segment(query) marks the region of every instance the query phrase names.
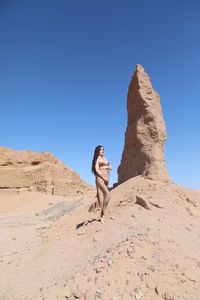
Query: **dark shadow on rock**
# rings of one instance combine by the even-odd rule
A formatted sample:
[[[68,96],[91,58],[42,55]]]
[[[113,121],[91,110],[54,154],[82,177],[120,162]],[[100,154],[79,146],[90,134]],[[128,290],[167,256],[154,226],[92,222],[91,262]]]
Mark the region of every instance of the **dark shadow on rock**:
[[[158,208],[164,208],[160,206],[156,203],[152,203],[154,202],[149,201],[150,204]]]
[[[142,198],[136,195],[136,202],[135,203],[139,205],[148,210],[150,209],[149,206],[148,206],[146,201]]]

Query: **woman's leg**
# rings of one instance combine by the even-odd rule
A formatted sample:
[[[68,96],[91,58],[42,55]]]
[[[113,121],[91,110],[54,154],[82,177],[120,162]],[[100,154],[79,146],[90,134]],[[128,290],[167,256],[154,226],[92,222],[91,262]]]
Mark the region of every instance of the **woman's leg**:
[[[110,193],[107,187],[105,185],[106,190],[105,188],[104,196],[103,207],[103,212],[102,210],[103,214],[104,215],[107,208],[109,202],[111,198]]]
[[[108,188],[108,183],[106,184],[104,183],[106,187],[107,192],[106,196],[104,200],[104,204],[105,208],[106,209],[111,198],[111,196],[110,192]]]
[[[97,203],[96,201],[97,205],[96,208],[99,209],[101,209],[101,196],[99,195],[100,193],[99,188],[97,188]]]
[[[101,202],[101,217],[103,217],[106,209],[111,197],[110,194],[110,193],[107,186],[106,186],[104,181],[99,177],[97,179],[97,184],[99,195],[102,195],[103,197],[100,196]]]
[[[101,178],[97,176],[96,181],[97,197],[97,204],[98,202],[97,206],[102,210],[103,202],[103,194],[101,188],[101,183],[102,179]]]

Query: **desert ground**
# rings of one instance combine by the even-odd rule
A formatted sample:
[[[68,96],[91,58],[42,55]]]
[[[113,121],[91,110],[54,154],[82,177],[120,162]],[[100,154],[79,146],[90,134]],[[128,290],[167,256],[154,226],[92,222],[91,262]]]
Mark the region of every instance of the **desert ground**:
[[[88,208],[95,199],[95,190],[91,191],[90,195],[85,196],[81,194],[70,198],[56,195],[47,195],[37,192],[22,192],[18,194],[0,193],[0,234],[1,238],[0,259],[1,276],[0,281],[0,300],[31,300],[41,299],[45,300],[78,299],[90,300],[97,299],[112,300],[127,299],[166,299],[196,300],[200,299],[200,235],[199,227],[200,215],[200,191],[183,188],[173,183],[165,183],[137,176],[126,181],[115,188],[111,192],[111,199],[106,213],[104,225],[99,222],[99,211],[89,213]]]

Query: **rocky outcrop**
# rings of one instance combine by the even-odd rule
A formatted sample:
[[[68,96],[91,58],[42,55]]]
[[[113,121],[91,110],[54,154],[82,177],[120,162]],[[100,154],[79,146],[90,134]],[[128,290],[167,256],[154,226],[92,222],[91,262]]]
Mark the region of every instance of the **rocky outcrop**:
[[[37,153],[29,150],[21,151],[15,151],[5,147],[0,147],[0,192],[9,192],[32,191],[39,191],[48,194],[67,196],[75,193],[86,194],[90,192],[94,189],[92,186],[81,180],[79,175],[57,159],[55,156],[50,153],[45,152]]]
[[[128,123],[125,135],[125,142],[121,162],[118,168],[118,183],[122,183],[132,177],[140,175],[153,179],[164,181],[170,181],[165,165],[164,148],[166,137],[166,130],[161,107],[159,94],[153,90],[149,76],[146,73],[141,65],[137,65],[136,70],[133,74],[129,87],[127,99]]]

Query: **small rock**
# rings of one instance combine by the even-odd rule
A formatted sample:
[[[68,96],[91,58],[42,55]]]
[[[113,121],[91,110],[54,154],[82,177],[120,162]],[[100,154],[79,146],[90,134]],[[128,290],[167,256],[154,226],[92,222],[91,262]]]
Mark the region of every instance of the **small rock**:
[[[141,257],[145,260],[148,259],[144,256]]]
[[[155,272],[155,267],[153,266],[149,266],[151,267],[147,268],[153,272]]]
[[[135,299],[138,300],[142,299],[143,294],[139,292],[139,294],[138,292],[135,296]]]
[[[90,275],[87,279],[87,282],[91,282],[92,281],[92,277]]]
[[[112,260],[109,260],[108,262],[108,266],[112,266]]]
[[[147,283],[146,281],[146,287],[150,289],[153,289],[154,287],[154,283],[150,280],[149,279]]]
[[[196,280],[188,277],[187,279],[190,281],[194,282],[194,283],[198,282]]]
[[[105,251],[108,253],[110,253],[112,251],[112,247],[110,247]]]
[[[65,298],[68,299],[70,298],[71,294],[71,292],[69,291],[65,291]]]
[[[116,290],[117,294],[120,294],[120,288],[118,287],[116,287]]]
[[[101,292],[98,288],[96,291],[97,294],[101,294]]]
[[[86,232],[85,231],[81,231],[76,234],[78,235],[82,235]]]
[[[104,267],[102,265],[101,267],[97,267],[96,269],[96,273],[99,273],[103,271]]]
[[[80,296],[80,291],[78,285],[77,285],[75,289],[72,293],[72,294],[74,297],[74,298],[78,299]]]
[[[156,285],[155,290],[156,294],[158,295],[160,292],[160,287],[157,287]]]
[[[170,296],[168,292],[164,292],[164,294],[162,296],[163,299],[168,300],[174,300],[174,296],[173,298],[171,295]]]
[[[95,300],[97,298],[101,298],[101,291],[100,290],[96,290],[95,296]]]

